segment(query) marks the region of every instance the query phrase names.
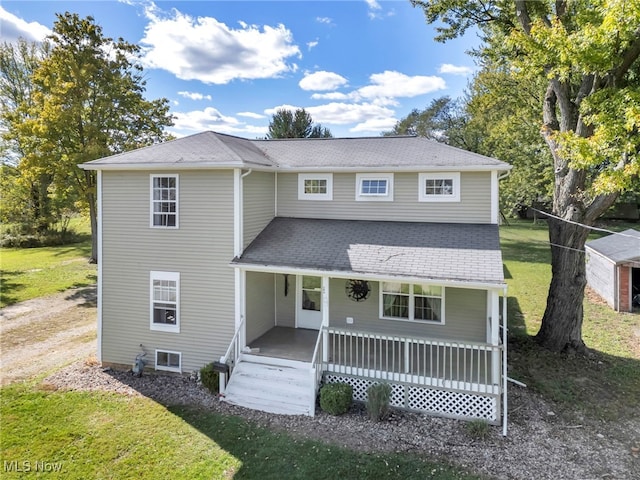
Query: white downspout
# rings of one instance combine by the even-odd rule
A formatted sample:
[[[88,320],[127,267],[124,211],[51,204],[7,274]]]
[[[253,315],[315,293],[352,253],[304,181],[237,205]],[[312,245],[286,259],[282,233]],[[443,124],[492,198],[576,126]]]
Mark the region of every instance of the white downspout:
[[[503,423],[503,436],[507,436],[508,408],[508,401],[507,388],[508,384],[507,369],[507,287],[505,286],[503,290],[502,321],[503,365]]]

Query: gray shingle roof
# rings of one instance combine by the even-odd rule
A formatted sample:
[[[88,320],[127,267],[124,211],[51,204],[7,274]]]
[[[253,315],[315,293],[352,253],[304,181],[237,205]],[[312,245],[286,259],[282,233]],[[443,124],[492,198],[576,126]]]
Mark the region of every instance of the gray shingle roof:
[[[153,167],[179,166],[183,165],[207,167],[224,166],[231,167],[274,166],[273,162],[266,158],[265,154],[261,151],[248,139],[207,131],[201,133],[119,154],[88,162],[84,165],[91,167],[112,167],[138,165]]]
[[[394,168],[429,167],[447,168],[456,167],[493,167],[501,170],[508,166],[504,162],[421,137],[400,136],[396,137],[381,137],[318,139],[257,140],[253,142],[281,167],[296,169],[315,168],[374,167],[396,169]]]
[[[595,240],[589,241],[586,245],[617,263],[628,261],[640,260],[640,231],[629,229],[622,232],[622,235],[609,235]]]
[[[410,277],[432,280],[504,284],[504,277],[497,225],[483,224],[453,224],[310,219],[276,217],[245,250],[240,258],[234,259],[233,264],[272,266],[340,272],[351,272],[362,277],[368,274],[387,276]]]
[[[227,167],[253,168],[262,167],[284,170],[330,170],[349,169],[353,170],[380,169],[396,170],[401,169],[428,170],[462,169],[481,170],[507,170],[511,168],[508,164],[495,159],[463,150],[420,137],[383,137],[308,139],[252,140],[208,131],[175,140],[88,162],[82,165],[86,169],[117,168],[204,168]]]

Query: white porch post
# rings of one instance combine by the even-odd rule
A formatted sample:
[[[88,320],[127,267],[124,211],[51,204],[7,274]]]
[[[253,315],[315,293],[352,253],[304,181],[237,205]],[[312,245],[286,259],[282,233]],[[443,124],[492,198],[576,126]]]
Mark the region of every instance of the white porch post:
[[[323,363],[328,362],[328,358],[329,340],[328,336],[329,318],[329,290],[330,278],[326,276],[322,276],[322,320],[323,336],[322,340],[323,344],[322,355],[322,359]]]
[[[499,291],[495,290],[490,290],[488,293],[488,300],[490,300],[491,316],[490,314],[491,324],[491,333],[490,344],[494,346],[498,346],[500,342],[500,316]],[[500,353],[496,349],[492,354],[492,384],[496,385],[500,385]]]

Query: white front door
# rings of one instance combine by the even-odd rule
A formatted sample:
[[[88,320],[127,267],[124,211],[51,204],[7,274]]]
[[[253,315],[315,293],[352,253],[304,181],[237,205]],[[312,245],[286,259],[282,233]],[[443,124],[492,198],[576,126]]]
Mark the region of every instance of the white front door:
[[[322,278],[314,276],[298,276],[296,281],[297,291],[297,327],[311,329],[320,330],[322,323]]]

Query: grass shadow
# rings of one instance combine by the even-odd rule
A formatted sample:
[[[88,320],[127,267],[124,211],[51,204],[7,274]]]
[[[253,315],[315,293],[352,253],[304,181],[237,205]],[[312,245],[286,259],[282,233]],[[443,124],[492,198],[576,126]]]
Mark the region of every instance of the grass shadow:
[[[241,467],[232,476],[236,479],[278,479],[282,478],[324,480],[339,478],[359,479],[382,478],[404,479],[411,478],[466,479],[476,478],[446,465],[429,462],[415,454],[375,453],[356,452],[345,448],[316,441],[300,439],[255,425],[240,418],[208,412],[189,407],[169,407],[170,411],[205,435],[226,451],[241,461]]]
[[[23,272],[13,271],[0,271],[0,305],[10,305],[16,303],[18,300],[14,293],[25,289],[25,284],[16,281],[10,278],[16,276]]]

